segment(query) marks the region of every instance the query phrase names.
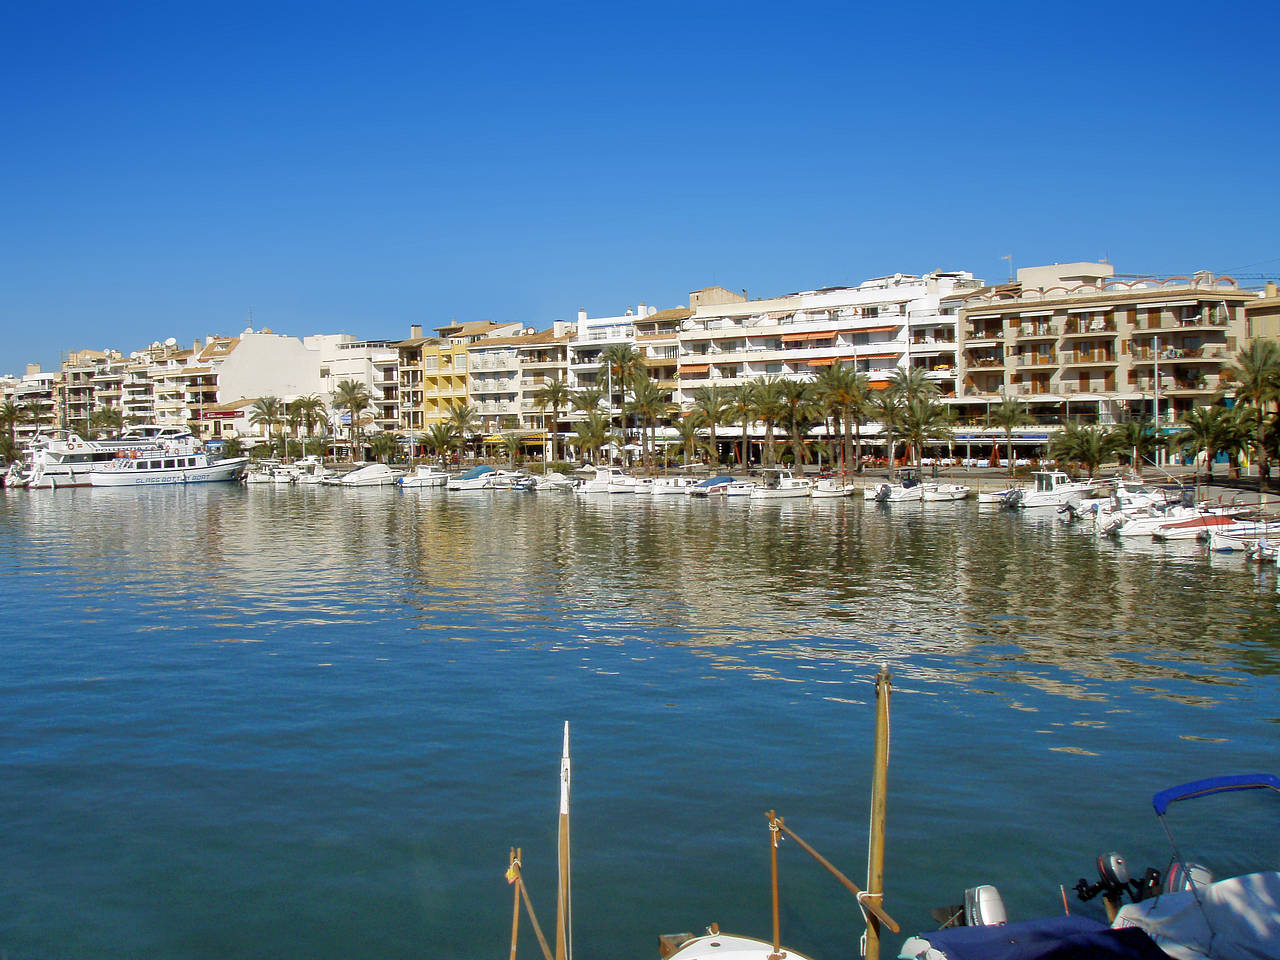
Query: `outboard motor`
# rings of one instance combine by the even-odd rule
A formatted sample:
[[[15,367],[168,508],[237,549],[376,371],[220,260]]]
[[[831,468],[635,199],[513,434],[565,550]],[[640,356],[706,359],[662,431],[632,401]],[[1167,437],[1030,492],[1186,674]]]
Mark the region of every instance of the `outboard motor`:
[[[1113,920],[1120,907],[1124,894],[1128,893],[1134,903],[1160,892],[1160,872],[1148,866],[1141,880],[1131,879],[1125,858],[1117,852],[1111,852],[1097,858],[1099,880],[1090,885],[1084,878],[1079,879],[1075,887],[1078,897],[1083,901],[1091,900],[1099,894],[1103,895],[1109,922]]]
[[[1015,489],[1008,492],[1005,496],[1002,502],[1002,506],[1006,508],[1017,508],[1024,498],[1024,492],[1020,489]]]
[[[890,485],[886,483],[881,485],[876,494],[874,499],[877,502],[883,503],[888,501],[892,492]]]
[[[1007,914],[1001,897],[995,885],[984,884],[965,890],[965,926],[981,926],[1004,925],[1007,921]]]

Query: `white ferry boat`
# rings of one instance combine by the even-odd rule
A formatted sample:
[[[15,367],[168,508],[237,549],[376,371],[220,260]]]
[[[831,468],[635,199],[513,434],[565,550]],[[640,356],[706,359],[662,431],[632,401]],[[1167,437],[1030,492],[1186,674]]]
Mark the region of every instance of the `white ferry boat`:
[[[103,440],[86,440],[73,433],[57,438],[40,436],[31,441],[28,468],[14,478],[10,485],[33,489],[55,489],[90,485],[89,473],[115,460],[136,452],[192,448],[197,442],[191,433],[183,427],[145,424],[129,428],[115,438]]]
[[[194,451],[176,453],[159,450],[115,459],[89,472],[90,485],[113,487],[227,481],[239,480],[247,468],[250,459],[242,457],[211,461],[206,453]]]

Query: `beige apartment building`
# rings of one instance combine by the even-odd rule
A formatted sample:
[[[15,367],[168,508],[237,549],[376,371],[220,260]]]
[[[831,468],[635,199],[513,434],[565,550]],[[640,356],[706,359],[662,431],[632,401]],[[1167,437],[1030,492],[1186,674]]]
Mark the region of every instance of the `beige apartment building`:
[[[989,406],[1005,398],[1021,399],[1040,424],[1058,424],[1070,419],[1110,424],[1137,417],[1158,417],[1162,427],[1169,427],[1186,409],[1212,401],[1220,386],[1220,372],[1247,338],[1246,307],[1257,300],[1256,293],[1240,289],[1233,280],[1203,272],[1190,277],[1120,279],[1109,264],[1078,263],[1020,269],[1016,283],[984,288],[964,298],[960,311],[956,409],[963,423],[980,425]]]

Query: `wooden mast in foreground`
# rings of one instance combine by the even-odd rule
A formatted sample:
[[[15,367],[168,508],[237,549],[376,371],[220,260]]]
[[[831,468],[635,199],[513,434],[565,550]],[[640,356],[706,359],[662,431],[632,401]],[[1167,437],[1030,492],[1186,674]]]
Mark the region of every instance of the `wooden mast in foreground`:
[[[890,674],[886,663],[881,669],[875,680],[876,702],[876,715],[867,877],[865,898],[873,898],[878,907],[883,900],[883,872],[889,750],[889,703],[891,688]],[[880,960],[880,919],[870,911],[866,917],[867,926],[864,956],[867,960]]]
[[[555,960],[572,960],[571,914],[570,852],[569,802],[570,784],[569,724],[565,720],[560,773],[560,800],[558,838],[558,879]]]

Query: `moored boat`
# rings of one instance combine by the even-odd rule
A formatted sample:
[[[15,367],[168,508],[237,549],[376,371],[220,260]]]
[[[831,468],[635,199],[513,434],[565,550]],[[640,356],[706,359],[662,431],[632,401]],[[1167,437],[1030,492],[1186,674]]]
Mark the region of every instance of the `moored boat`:
[[[241,457],[211,461],[205,452],[191,452],[183,454],[168,454],[157,452],[115,459],[90,472],[89,478],[93,487],[115,487],[231,481],[239,479],[247,467],[249,458]]]
[[[837,477],[819,477],[814,482],[811,492],[812,499],[834,499],[852,496],[856,489],[855,485]]]
[[[966,500],[973,490],[967,485],[926,482],[922,486],[922,500],[934,502]]]
[[[492,466],[482,464],[474,467],[459,476],[449,478],[446,483],[446,489],[450,491],[474,491],[488,488],[493,482],[496,471]]]
[[[364,465],[338,478],[337,485],[349,488],[375,487],[395,484],[399,478],[399,474],[392,470],[387,464],[375,462]]]
[[[400,478],[400,486],[407,488],[428,488],[445,486],[449,478],[448,472],[442,468],[435,465],[419,464],[414,471]]]
[[[751,499],[756,500],[797,498],[810,496],[813,483],[809,478],[795,477],[789,470],[782,468],[766,468],[763,473],[763,479],[750,490],[748,494]]]

